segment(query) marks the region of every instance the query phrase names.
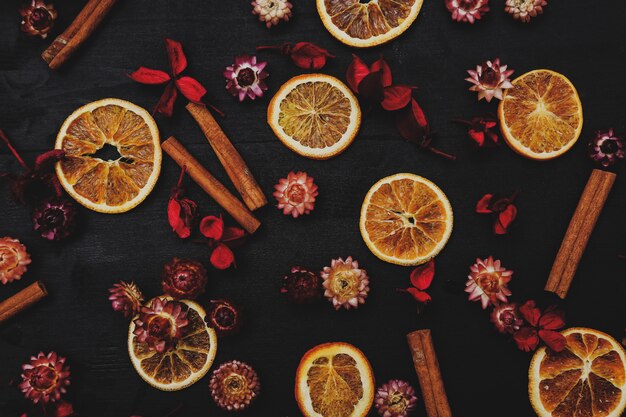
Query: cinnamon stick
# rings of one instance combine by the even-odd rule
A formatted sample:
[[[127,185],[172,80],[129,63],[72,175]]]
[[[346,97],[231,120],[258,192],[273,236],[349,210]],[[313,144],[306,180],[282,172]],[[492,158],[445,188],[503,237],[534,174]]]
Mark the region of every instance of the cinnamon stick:
[[[54,40],[52,44],[42,53],[42,57],[48,64],[51,69],[57,69],[63,65],[89,37],[96,29],[114,5],[117,0],[89,0],[85,6],[66,30]]]
[[[423,399],[428,417],[450,417],[452,416],[444,386],[430,331],[429,329],[423,329],[408,334],[407,339],[411,352],[415,369],[417,374]]]
[[[243,227],[248,233],[252,233],[257,230],[260,225],[259,220],[255,218],[245,205],[229,192],[227,188],[214,177],[189,153],[177,139],[172,136],[161,144],[162,149],[181,167],[185,167],[189,176]]]
[[[563,299],[565,298],[589,239],[615,180],[615,174],[605,171],[594,169],[591,174],[573,215],[553,265],[544,290],[553,292]]]
[[[43,299],[48,294],[43,282],[37,281],[4,301],[0,302],[0,323],[5,321]]]
[[[229,177],[250,210],[254,210],[267,204],[267,200],[265,196],[242,157],[225,134],[216,121],[209,110],[204,106],[190,102],[186,107],[189,112],[197,122],[208,141],[224,167]]]

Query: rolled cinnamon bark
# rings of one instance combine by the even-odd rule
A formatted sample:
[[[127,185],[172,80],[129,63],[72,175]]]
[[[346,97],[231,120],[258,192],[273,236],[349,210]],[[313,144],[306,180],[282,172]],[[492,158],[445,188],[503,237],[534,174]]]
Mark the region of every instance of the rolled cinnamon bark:
[[[46,288],[41,281],[37,281],[4,301],[0,302],[0,324],[17,314],[33,305],[45,297],[48,293]]]

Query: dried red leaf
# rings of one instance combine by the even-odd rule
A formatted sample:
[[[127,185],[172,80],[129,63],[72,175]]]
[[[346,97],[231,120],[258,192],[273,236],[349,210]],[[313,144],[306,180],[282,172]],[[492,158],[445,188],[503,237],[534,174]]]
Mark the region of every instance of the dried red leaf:
[[[509,197],[497,197],[493,194],[486,194],[478,201],[475,209],[478,214],[490,214],[494,216],[493,227],[494,234],[502,235],[507,233],[509,228],[517,216],[517,208],[513,203],[518,193],[516,192]]]
[[[531,327],[523,327],[514,333],[513,338],[517,344],[518,348],[526,352],[533,351],[537,348],[540,341],[537,330]]]
[[[213,240],[218,241],[222,239],[224,232],[224,223],[222,217],[210,216],[206,216],[201,220],[200,227],[200,232],[206,237]]]
[[[348,67],[346,76],[347,82],[350,87],[355,93],[359,93],[359,85],[364,78],[371,72],[368,66],[357,56],[353,54],[353,59]]]
[[[413,286],[419,290],[423,291],[429,288],[432,282],[435,273],[435,269],[434,260],[431,259],[429,262],[424,265],[420,266],[416,268],[411,272],[410,279]]]
[[[164,71],[152,69],[144,67],[140,67],[140,68],[130,74],[129,73],[129,77],[135,81],[144,84],[153,85],[157,85],[165,83],[171,80],[170,75]]]
[[[484,214],[489,214],[493,213],[493,212],[490,207],[491,201],[493,198],[493,194],[485,194],[478,202],[475,209],[477,213]]]
[[[478,116],[471,119],[472,120],[454,119],[455,122],[464,124],[468,126],[468,135],[478,147],[483,147],[492,146],[498,144],[498,134],[493,130],[497,125],[497,120],[492,116]]]
[[[538,334],[542,341],[551,349],[557,352],[561,352],[566,346],[567,342],[564,336],[559,332],[551,330],[539,330]]]
[[[182,192],[176,192],[170,199],[168,205],[168,221],[174,232],[182,239],[190,237],[192,228],[194,223],[197,210],[197,205],[193,200],[183,197]]]
[[[390,111],[400,110],[408,105],[412,98],[412,87],[408,86],[400,85],[398,86],[389,86],[384,89],[383,93],[384,97],[382,101],[381,100],[381,105],[385,110]]]
[[[238,227],[225,227],[222,236],[221,241],[225,243],[232,242],[234,242],[238,240],[243,238],[245,235],[245,231],[242,229]]]
[[[368,102],[375,103],[380,103],[384,98],[384,88],[381,82],[382,72],[372,72],[364,77],[361,81],[358,88],[359,88],[358,92],[361,98]]]
[[[498,214],[494,222],[493,229],[495,234],[502,235],[507,233],[509,227],[516,217],[517,211],[516,206],[510,203],[505,209]]]
[[[154,110],[155,113],[159,113],[164,115],[168,117],[172,117],[174,104],[177,97],[177,90],[174,84],[169,83],[166,87],[161,97]]]
[[[430,130],[423,111],[415,99],[411,99],[411,107],[406,107],[403,111],[399,112],[396,121],[396,125],[400,134],[404,139],[417,144],[421,147],[427,147],[430,143]]]
[[[522,305],[519,309],[523,317],[531,325],[522,328],[513,335],[520,349],[527,351],[536,349],[540,339],[550,348],[558,352],[565,348],[566,342],[564,337],[558,330],[565,326],[565,320],[562,312],[553,307],[548,308],[543,315],[532,299]]]
[[[392,85],[392,73],[390,68],[387,62],[381,57],[370,66],[370,72],[381,72],[381,83],[383,87],[388,87]]]
[[[171,70],[173,75],[176,76],[186,69],[187,65],[187,60],[182,48],[182,44],[180,42],[167,38],[165,40],[166,49]]]
[[[223,270],[229,268],[234,262],[234,255],[231,249],[223,243],[219,243],[214,249],[210,257],[210,261],[213,266],[218,269]]]
[[[411,287],[406,289],[406,292],[413,296],[414,299],[419,302],[425,304],[431,301],[431,296],[427,293],[423,291],[421,291],[416,288]]]
[[[305,69],[319,70],[325,66],[328,58],[334,58],[335,56],[329,53],[327,50],[309,42],[299,42],[288,49],[288,54],[294,63],[299,67]]]
[[[62,400],[54,405],[53,417],[70,417],[76,415],[72,404],[66,401]]]
[[[201,99],[205,95],[207,91],[198,81],[191,77],[185,76],[175,80],[176,85],[182,94],[189,100],[194,103],[198,104],[202,104]]]
[[[564,315],[561,311],[557,310],[553,307],[546,309],[546,310],[539,320],[539,325],[542,329],[551,330],[558,330],[564,327],[565,325]]]
[[[541,317],[541,313],[540,309],[536,307],[536,304],[534,300],[529,300],[520,306],[519,310],[525,320],[531,325],[535,327],[538,325],[540,317]]]

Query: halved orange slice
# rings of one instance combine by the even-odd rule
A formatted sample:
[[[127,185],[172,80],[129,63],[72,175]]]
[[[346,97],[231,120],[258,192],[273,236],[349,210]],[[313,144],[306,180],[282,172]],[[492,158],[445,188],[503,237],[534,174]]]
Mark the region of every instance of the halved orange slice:
[[[90,103],[74,111],[64,122],[57,136],[55,148],[66,151],[66,158],[56,165],[57,176],[65,190],[77,201],[84,206],[95,211],[105,213],[120,213],[130,210],[143,201],[152,190],[159,176],[162,156],[158,129],[154,120],[146,110],[130,102],[112,98],[108,98]],[[115,148],[112,159],[102,159],[97,152],[106,147]]]
[[[206,324],[205,320],[206,312],[199,304],[189,300],[178,300],[185,305],[188,323],[185,329],[185,333],[172,349],[161,352],[150,350],[146,343],[139,342],[138,338],[134,333],[136,325],[133,319],[130,324],[128,336],[128,349],[131,360],[136,370],[143,380],[155,388],[165,391],[174,391],[183,389],[195,383],[205,375],[213,364],[217,349],[217,339],[215,331]],[[162,295],[161,299],[172,299]],[[150,301],[145,305],[150,305]]]
[[[353,141],[359,129],[361,118],[360,108],[357,99],[347,86],[334,77],[322,74],[304,74],[292,78],[282,85],[270,102],[267,115],[268,123],[278,138],[289,148],[300,155],[314,159],[327,159],[344,151]]]
[[[372,186],[365,198],[361,209],[360,228],[363,239],[371,251],[382,260],[399,265],[417,265],[427,262],[441,251],[449,239],[453,225],[453,214],[451,206],[445,194],[432,182],[415,174],[400,173],[382,179]]]
[[[540,69],[523,74],[512,82],[513,88],[505,90],[498,112],[502,133],[508,145],[516,152],[531,159],[542,160],[552,159],[563,154],[575,144],[581,132],[583,123],[582,105],[574,85],[563,75],[550,70]]]
[[[355,0],[317,0],[317,8],[323,24],[332,35],[344,44],[355,47],[370,47],[390,41],[399,36],[410,27],[419,13],[424,0],[371,0],[367,1]]]
[[[586,328],[571,328],[562,332],[566,339],[566,348],[560,352],[555,352],[545,347],[538,349],[531,362],[529,373],[529,392],[530,400],[538,416],[543,417],[571,417],[575,416],[600,417],[620,417],[626,406],[626,354],[617,341],[603,332]]]
[[[375,386],[373,373],[370,364],[362,352],[358,348],[346,343],[335,342],[318,345],[307,352],[303,357],[297,369],[296,376],[295,396],[301,411],[305,417],[366,417],[373,403]]]

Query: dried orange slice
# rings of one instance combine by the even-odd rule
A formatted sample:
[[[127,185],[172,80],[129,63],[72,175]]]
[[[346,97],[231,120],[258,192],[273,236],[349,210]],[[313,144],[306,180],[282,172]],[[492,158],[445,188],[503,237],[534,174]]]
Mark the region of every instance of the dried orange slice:
[[[217,349],[217,339],[215,331],[205,323],[206,312],[202,307],[193,301],[185,300],[178,300],[185,305],[188,322],[184,336],[176,344],[172,349],[160,353],[154,350],[150,350],[146,343],[139,342],[134,333],[136,325],[133,319],[130,324],[128,336],[128,349],[131,360],[136,370],[143,380],[155,388],[165,391],[174,391],[183,389],[195,383],[205,375],[213,364]],[[172,299],[164,296],[160,299]]]
[[[323,24],[333,36],[346,45],[357,47],[370,47],[387,42],[401,35],[415,20],[421,8],[423,0],[371,0],[367,1],[355,0],[317,0],[317,8]]]
[[[400,173],[382,179],[372,186],[365,198],[361,209],[360,228],[363,239],[371,251],[382,260],[399,265],[417,265],[427,262],[441,251],[449,239],[453,225],[453,215],[451,206],[445,194],[432,182],[415,174]]]
[[[352,143],[359,129],[361,118],[360,108],[357,99],[347,86],[334,77],[322,74],[305,74],[294,77],[282,85],[269,104],[267,117],[268,123],[278,138],[289,148],[300,155],[314,159],[327,159],[341,153]]]
[[[297,369],[295,392],[296,400],[304,417],[363,417],[367,415],[373,403],[375,386],[373,373],[370,364],[362,352],[351,344],[336,342],[318,345],[307,352],[303,357]]]
[[[570,417],[574,416],[601,417],[620,417],[626,407],[626,352],[611,336],[596,330],[585,328],[571,328],[562,332],[566,339],[566,348],[558,353],[544,347],[537,350],[531,362],[529,373],[529,392],[530,400],[539,417]]]
[[[146,110],[130,102],[117,99],[109,98],[90,103],[74,111],[64,122],[57,136],[55,148],[66,151],[66,158],[56,165],[57,176],[65,190],[82,205],[97,212],[108,213],[120,213],[130,210],[143,201],[152,190],[159,176],[161,164],[161,152],[159,134],[155,121]],[[111,147],[112,157],[101,158],[99,150]]]
[[[563,75],[549,70],[541,69],[526,73],[514,80],[512,88],[505,90],[503,98],[499,106],[498,113],[502,133],[509,146],[518,153],[531,159],[542,160],[552,159],[563,154],[575,144],[582,130],[583,120],[582,105],[576,89],[570,81]]]

